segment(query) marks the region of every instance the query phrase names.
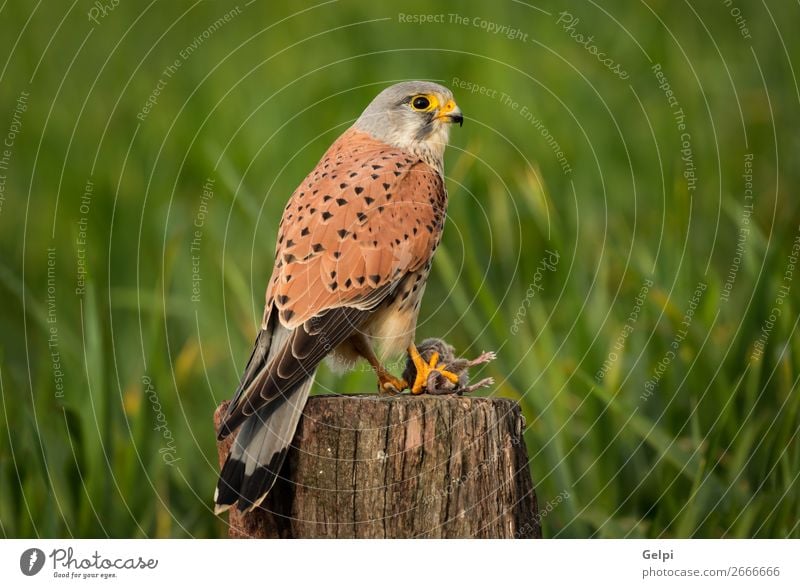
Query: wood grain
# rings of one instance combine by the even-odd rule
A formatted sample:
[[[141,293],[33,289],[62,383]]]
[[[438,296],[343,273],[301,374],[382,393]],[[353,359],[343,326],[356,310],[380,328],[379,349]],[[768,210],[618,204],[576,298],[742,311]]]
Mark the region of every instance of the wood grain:
[[[510,399],[492,398],[409,396],[382,397],[371,395],[339,396],[312,396],[307,403],[293,444],[275,487],[261,508],[246,515],[230,509],[229,530],[230,537],[333,538],[528,538],[541,536],[537,506],[523,435],[524,423],[518,406]],[[232,438],[218,445],[220,464],[225,460]],[[215,413],[216,428],[228,403],[224,404]]]

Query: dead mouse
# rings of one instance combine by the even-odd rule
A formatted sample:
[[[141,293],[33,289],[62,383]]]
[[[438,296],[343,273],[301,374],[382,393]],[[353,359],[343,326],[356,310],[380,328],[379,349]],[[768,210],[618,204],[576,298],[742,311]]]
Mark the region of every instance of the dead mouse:
[[[460,395],[490,386],[495,382],[490,376],[470,385],[468,372],[469,368],[494,360],[497,355],[493,352],[485,352],[473,360],[455,357],[455,348],[439,338],[429,338],[424,340],[416,347],[418,355],[409,354],[403,376],[414,394],[426,393],[436,395],[454,394]]]

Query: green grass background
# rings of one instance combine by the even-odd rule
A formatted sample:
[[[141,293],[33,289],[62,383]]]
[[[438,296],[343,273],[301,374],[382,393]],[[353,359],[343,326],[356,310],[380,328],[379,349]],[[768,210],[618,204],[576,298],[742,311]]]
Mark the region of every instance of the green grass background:
[[[799,537],[800,529],[798,410],[800,273],[784,277],[800,223],[797,194],[800,115],[798,6],[789,2],[688,3],[659,0],[638,3],[462,2],[449,4],[352,2],[280,6],[258,0],[203,41],[187,60],[179,54],[236,2],[121,2],[95,25],[86,18],[92,2],[0,2],[0,138],[5,138],[20,92],[30,92],[29,105],[11,150],[0,216],[0,392],[0,529],[5,537],[211,537],[225,532],[210,508],[217,469],[211,414],[235,387],[261,313],[280,212],[295,185],[378,91],[393,81],[425,78],[451,85],[455,76],[497,91],[495,97],[454,90],[468,121],[454,132],[446,160],[450,215],[423,305],[418,337],[442,335],[466,354],[498,349],[500,358],[483,371],[499,381],[492,393],[519,400],[527,421],[526,439],[547,537]],[[675,118],[651,68],[659,62],[685,114],[697,180],[695,191],[688,190]],[[727,302],[721,298],[743,223],[746,153],[753,153],[753,211],[740,265]],[[216,179],[200,242],[200,302],[192,302],[191,241],[204,181]],[[322,368],[316,391],[372,392],[375,380],[364,370],[339,377]],[[556,22],[564,9],[580,20],[574,27],[630,74],[622,81]],[[80,216],[87,216],[87,291],[75,295]],[[469,23],[401,24],[397,13],[462,14]],[[565,175],[545,137],[520,114],[524,105],[561,146],[573,172]],[[790,286],[759,361],[751,354],[783,286]],[[613,349],[646,279],[653,283],[621,351]],[[143,122],[136,118],[169,63],[182,60]],[[65,394],[57,398],[48,335],[56,327]],[[677,336],[682,339],[652,396],[640,398]],[[512,40],[481,28],[475,17],[519,29],[528,39]],[[55,324],[48,322],[48,248],[54,248]],[[694,290],[707,283],[685,335],[679,335]],[[173,436],[175,464],[164,463],[161,421]],[[547,249],[560,254],[555,271],[536,271]],[[79,210],[86,180],[95,185],[88,215]],[[730,10],[740,9],[752,38],[744,39]],[[601,381],[594,377],[612,351],[618,358]],[[502,92],[520,105],[516,110],[499,99]]]

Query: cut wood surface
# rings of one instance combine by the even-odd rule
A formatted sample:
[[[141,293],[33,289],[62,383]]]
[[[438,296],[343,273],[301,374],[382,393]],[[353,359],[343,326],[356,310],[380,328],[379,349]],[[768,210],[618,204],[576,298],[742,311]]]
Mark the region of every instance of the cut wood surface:
[[[230,537],[297,538],[415,538],[529,538],[541,536],[536,499],[523,434],[524,422],[517,404],[509,399],[494,398],[425,396],[326,395],[310,397],[278,481],[261,508],[245,515],[232,507],[229,517]],[[220,463],[225,461],[233,436],[218,445]],[[214,420],[217,430],[226,407],[226,402],[217,409]]]

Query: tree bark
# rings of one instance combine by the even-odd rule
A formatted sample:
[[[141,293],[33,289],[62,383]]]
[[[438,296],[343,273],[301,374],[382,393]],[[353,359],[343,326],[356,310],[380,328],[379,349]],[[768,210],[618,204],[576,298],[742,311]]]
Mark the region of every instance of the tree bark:
[[[523,435],[524,422],[517,404],[502,398],[356,395],[352,396],[313,396],[308,400],[296,435],[276,485],[260,508],[248,515],[230,508],[230,537],[305,538],[472,538],[529,538],[542,536],[537,506]],[[218,445],[220,463],[225,462],[232,437]],[[214,419],[217,430],[228,402],[217,408]]]

